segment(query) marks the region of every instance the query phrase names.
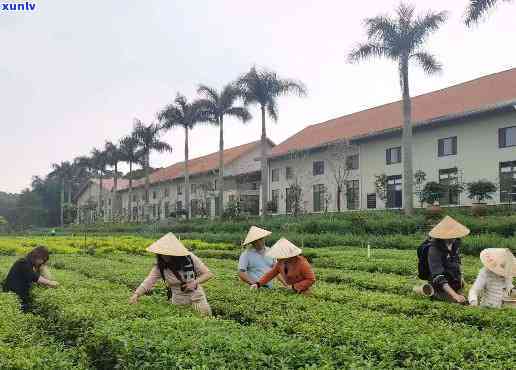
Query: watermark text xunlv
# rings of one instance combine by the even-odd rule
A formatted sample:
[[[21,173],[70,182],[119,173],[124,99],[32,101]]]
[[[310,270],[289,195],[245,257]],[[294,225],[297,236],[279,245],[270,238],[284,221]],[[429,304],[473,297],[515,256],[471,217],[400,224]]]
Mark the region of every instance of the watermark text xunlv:
[[[1,11],[5,12],[6,11],[14,12],[23,11],[34,11],[36,7],[35,3],[24,2],[26,3],[0,3],[1,7]]]

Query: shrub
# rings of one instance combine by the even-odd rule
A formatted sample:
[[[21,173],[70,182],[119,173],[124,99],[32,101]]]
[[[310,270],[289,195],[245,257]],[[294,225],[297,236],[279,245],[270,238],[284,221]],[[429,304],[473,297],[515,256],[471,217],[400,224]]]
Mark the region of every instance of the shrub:
[[[492,194],[497,191],[496,185],[491,182],[487,180],[478,180],[480,181],[472,182],[467,184],[468,198],[472,199],[476,199],[479,203],[487,199],[492,199]]]

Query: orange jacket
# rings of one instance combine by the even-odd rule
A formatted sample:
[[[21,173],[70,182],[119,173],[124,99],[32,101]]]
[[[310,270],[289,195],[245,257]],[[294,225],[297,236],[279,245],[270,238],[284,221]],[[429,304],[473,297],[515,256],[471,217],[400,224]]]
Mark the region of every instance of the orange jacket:
[[[265,285],[279,274],[281,274],[283,278],[288,285],[291,285],[294,290],[299,293],[307,291],[315,282],[315,275],[310,265],[304,256],[296,256],[288,262],[282,259],[277,262],[270,271],[263,275],[258,282],[260,286]]]

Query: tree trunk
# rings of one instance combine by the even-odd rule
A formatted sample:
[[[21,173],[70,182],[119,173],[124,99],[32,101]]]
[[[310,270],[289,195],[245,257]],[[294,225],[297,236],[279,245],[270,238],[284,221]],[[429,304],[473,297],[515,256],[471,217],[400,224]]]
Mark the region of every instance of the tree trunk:
[[[130,222],[133,221],[132,193],[132,163],[133,162],[129,161],[129,198],[128,202],[129,214],[128,212]]]
[[[111,215],[112,219],[114,218],[116,213],[117,207],[117,199],[118,171],[118,162],[115,162],[114,167],[114,172],[115,170],[114,177],[114,186],[112,191],[113,195],[112,204],[112,210]]]
[[[262,123],[261,146],[261,170],[262,204],[262,217],[266,217],[267,213],[268,191],[268,174],[267,157],[266,159],[267,151],[266,125],[265,120],[265,106],[261,106]]]
[[[223,153],[224,151],[223,118],[221,115],[219,125],[220,132],[219,145],[219,208],[221,215],[224,211],[224,164]]]
[[[412,152],[412,136],[413,136],[411,120],[411,101],[409,89],[408,55],[401,58],[400,79],[402,84],[403,98],[403,133],[402,137],[403,157],[403,198],[403,207],[406,215],[411,215],[414,213],[413,208],[413,175]]]
[[[190,191],[189,171],[188,158],[189,160],[188,127],[185,127],[185,148],[184,146],[185,152],[184,172],[185,180],[185,207],[187,214],[187,218],[190,219],[191,217]]]
[[[149,200],[150,200],[149,194],[150,182],[149,174],[150,156],[150,151],[148,151],[145,155],[145,203],[144,210],[145,214],[144,217],[147,222],[150,222]]]
[[[66,180],[62,179],[61,184],[60,204],[60,226],[63,227],[64,225],[64,208],[65,190],[65,181]]]

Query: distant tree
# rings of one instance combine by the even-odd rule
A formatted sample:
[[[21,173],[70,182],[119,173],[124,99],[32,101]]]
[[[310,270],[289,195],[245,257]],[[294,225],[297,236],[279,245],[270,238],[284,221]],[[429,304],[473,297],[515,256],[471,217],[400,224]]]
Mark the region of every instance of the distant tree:
[[[469,0],[469,4],[466,13],[465,24],[470,27],[472,24],[477,23],[484,17],[489,10],[494,7],[499,3],[503,1],[506,2],[510,2],[513,0]]]
[[[73,173],[74,169],[71,163],[67,161],[52,165],[53,171],[49,175],[50,177],[54,177],[58,180],[61,185],[60,195],[60,224],[62,228],[64,225],[64,220],[65,198],[65,193],[67,189],[67,186],[69,186],[69,194],[71,194],[71,182],[73,177]]]
[[[442,66],[433,55],[423,49],[428,38],[431,34],[439,29],[446,19],[446,12],[429,12],[424,16],[415,18],[414,13],[416,8],[402,3],[397,9],[395,18],[382,15],[366,19],[365,24],[368,38],[367,42],[361,44],[349,54],[349,61],[353,63],[374,57],[384,57],[392,60],[397,64],[403,99],[403,134],[402,139],[404,172],[403,177],[403,205],[407,215],[413,215],[413,182],[412,147],[412,107],[409,86],[409,65],[411,61],[420,65],[427,74],[433,74],[442,70]]]
[[[328,161],[329,167],[337,187],[336,201],[337,203],[337,211],[341,213],[341,206],[342,198],[346,195],[348,182],[352,166],[350,154],[351,154],[351,147],[347,141],[343,141],[332,145],[329,149],[329,154],[331,159]]]
[[[138,178],[134,176],[133,165],[136,164],[140,164],[144,162],[143,157],[143,153],[140,148],[138,140],[133,133],[132,135],[127,136],[120,140],[119,148],[121,156],[121,160],[129,164],[129,172],[126,177],[129,181],[128,206],[128,215],[129,221],[133,221],[133,217],[134,219],[132,204],[133,198],[132,194],[133,190],[133,179]],[[143,170],[143,175],[145,175],[145,171],[151,171],[150,166]]]
[[[98,201],[97,208],[98,216],[102,221],[104,218],[104,212],[102,204],[103,202],[103,180],[107,170],[108,163],[107,156],[105,152],[94,148],[91,152],[90,165],[94,170],[99,180],[99,190]]]
[[[106,154],[107,164],[113,168],[113,180],[114,182],[112,191],[113,197],[111,214],[113,218],[117,216],[117,207],[118,201],[117,202],[118,193],[117,195],[118,185],[118,175],[119,177],[118,168],[118,164],[122,161],[123,157],[118,145],[114,144],[110,141],[106,141],[105,145],[104,150]]]
[[[375,175],[375,181],[374,183],[375,187],[375,191],[379,199],[385,202],[387,198],[387,178],[386,174],[381,174],[379,175]]]
[[[480,181],[471,182],[467,184],[468,196],[471,199],[476,199],[479,203],[487,199],[492,199],[495,192],[496,192],[497,188],[495,184],[487,180],[478,180]]]

